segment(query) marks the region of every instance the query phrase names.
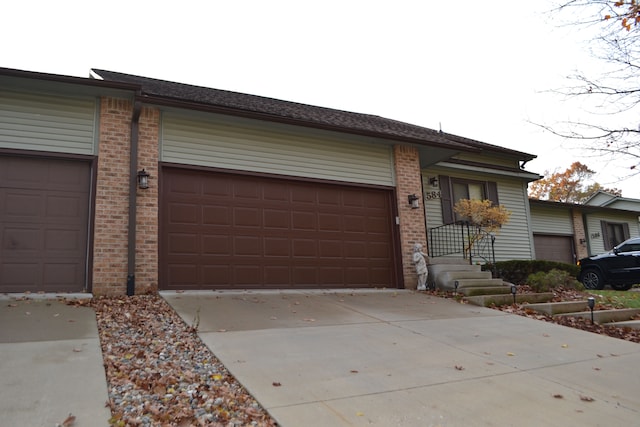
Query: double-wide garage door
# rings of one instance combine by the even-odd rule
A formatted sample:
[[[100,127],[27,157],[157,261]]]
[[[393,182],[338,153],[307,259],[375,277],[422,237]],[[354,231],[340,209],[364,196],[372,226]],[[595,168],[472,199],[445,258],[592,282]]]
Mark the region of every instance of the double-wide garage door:
[[[10,156],[0,156],[0,292],[24,292],[28,291],[63,292],[77,292],[85,289],[87,258],[87,241],[89,210],[90,166],[89,162]]]
[[[165,167],[162,174],[160,273],[160,288],[167,289],[322,288],[396,286],[393,237],[392,194],[390,190],[318,183]]]

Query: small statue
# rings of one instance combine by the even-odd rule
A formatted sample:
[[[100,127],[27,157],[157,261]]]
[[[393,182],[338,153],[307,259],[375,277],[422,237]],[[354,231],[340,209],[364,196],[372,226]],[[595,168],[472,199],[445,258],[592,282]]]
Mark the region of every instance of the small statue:
[[[417,242],[414,246],[413,260],[418,277],[418,283],[417,290],[424,291],[428,288],[426,286],[428,274],[427,263],[428,256],[422,253],[422,245]]]

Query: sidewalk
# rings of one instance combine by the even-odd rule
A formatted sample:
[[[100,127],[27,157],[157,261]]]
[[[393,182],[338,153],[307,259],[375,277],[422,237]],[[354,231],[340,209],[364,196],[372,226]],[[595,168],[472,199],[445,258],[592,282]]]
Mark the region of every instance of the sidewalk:
[[[294,291],[290,292],[162,292],[163,296],[187,322],[192,322],[195,313],[199,312],[199,336],[231,372],[284,427],[311,426],[527,426],[636,426],[640,417],[640,345],[549,323],[407,291],[369,290],[349,292]]]
[[[0,424],[6,426],[40,426],[53,427],[61,423],[72,413],[76,418],[73,427],[86,427],[107,426],[111,413],[105,405],[108,399],[107,388],[94,311],[90,308],[69,306],[54,299],[29,294],[29,300],[17,301],[10,296],[0,294]]]

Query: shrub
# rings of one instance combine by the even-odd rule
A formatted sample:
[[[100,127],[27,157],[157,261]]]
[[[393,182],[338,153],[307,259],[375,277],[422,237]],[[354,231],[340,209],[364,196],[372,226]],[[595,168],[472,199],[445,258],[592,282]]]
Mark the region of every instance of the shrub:
[[[580,268],[577,265],[559,262],[542,260],[512,260],[496,262],[495,265],[489,264],[482,265],[484,270],[494,271],[496,276],[508,282],[518,285],[527,284],[527,280],[530,275],[539,272],[548,272],[554,269],[565,271],[572,277],[577,277]]]
[[[562,287],[566,289],[582,289],[582,285],[572,276],[566,271],[558,269],[553,269],[547,272],[540,271],[529,275],[527,279],[527,284],[536,292],[547,292],[557,287]]]

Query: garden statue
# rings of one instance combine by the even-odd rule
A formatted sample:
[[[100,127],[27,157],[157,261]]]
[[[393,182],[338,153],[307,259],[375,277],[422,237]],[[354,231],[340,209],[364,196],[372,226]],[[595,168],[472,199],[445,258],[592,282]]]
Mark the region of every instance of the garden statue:
[[[428,274],[427,263],[427,256],[422,251],[422,245],[417,242],[414,246],[413,261],[415,265],[417,276],[418,274],[418,283],[417,290],[422,291],[426,290],[428,288],[426,286]]]

